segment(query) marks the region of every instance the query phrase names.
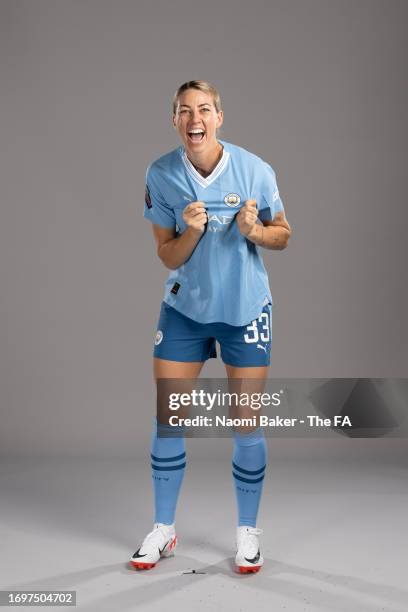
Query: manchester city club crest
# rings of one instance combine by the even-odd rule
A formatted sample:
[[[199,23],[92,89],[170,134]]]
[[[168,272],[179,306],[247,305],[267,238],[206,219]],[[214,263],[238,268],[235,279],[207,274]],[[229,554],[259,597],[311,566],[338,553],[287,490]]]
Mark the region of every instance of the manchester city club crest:
[[[239,195],[234,193],[230,193],[225,196],[224,200],[225,204],[229,206],[230,207],[237,207],[240,203],[241,199]]]
[[[163,338],[163,332],[160,330],[158,330],[155,336],[155,340],[154,343],[155,345],[159,345],[161,342]]]

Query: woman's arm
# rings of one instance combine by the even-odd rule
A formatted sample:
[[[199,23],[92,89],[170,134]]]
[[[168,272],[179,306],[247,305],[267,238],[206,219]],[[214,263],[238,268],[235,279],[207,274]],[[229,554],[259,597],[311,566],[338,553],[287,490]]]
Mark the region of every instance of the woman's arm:
[[[204,202],[192,202],[186,206],[183,212],[183,219],[187,226],[185,230],[182,234],[177,236],[175,228],[164,228],[154,223],[153,230],[157,246],[157,252],[159,257],[167,268],[172,269],[176,269],[186,262],[192,254],[204,231],[207,220]]]
[[[258,224],[255,224],[247,236],[247,239],[258,245],[271,250],[282,250],[286,248],[292,232],[291,228],[283,212],[278,212],[272,221],[268,220],[262,221],[262,225]]]
[[[289,238],[291,235],[291,229],[283,211],[275,214],[273,220],[267,220],[261,221],[261,224],[257,224],[258,212],[255,199],[247,200],[236,216],[239,230],[247,239],[259,246],[273,250],[283,250],[287,246]]]
[[[165,266],[170,269],[176,269],[188,260],[196,246],[202,235],[201,231],[188,226],[181,235],[177,236],[175,228],[165,228],[154,224],[153,231],[157,247],[157,254]]]

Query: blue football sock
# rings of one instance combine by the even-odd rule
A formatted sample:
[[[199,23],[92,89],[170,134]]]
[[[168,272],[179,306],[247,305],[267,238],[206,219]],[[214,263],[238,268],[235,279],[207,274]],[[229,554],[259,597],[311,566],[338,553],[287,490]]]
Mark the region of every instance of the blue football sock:
[[[249,526],[256,527],[256,522],[262,490],[264,476],[267,459],[267,448],[266,443],[262,429],[260,428],[248,433],[234,432],[234,446],[232,462],[232,471],[235,488],[238,511],[238,526]]]
[[[155,522],[167,524],[174,523],[177,501],[185,470],[186,461],[185,460],[185,440],[184,436],[176,437],[159,437],[160,433],[173,432],[176,430],[180,431],[183,429],[159,423],[154,418],[154,424],[151,442],[152,477],[153,481],[155,508]]]

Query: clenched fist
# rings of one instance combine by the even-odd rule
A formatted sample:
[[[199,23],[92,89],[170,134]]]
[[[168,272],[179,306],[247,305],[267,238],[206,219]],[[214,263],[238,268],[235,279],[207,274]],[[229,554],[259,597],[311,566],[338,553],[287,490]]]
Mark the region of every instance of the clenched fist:
[[[258,211],[256,205],[256,200],[252,199],[246,201],[243,207],[239,211],[236,216],[237,224],[240,232],[243,236],[247,236],[249,234],[256,223],[258,216]]]
[[[192,228],[203,233],[205,229],[205,225],[208,220],[204,202],[192,202],[185,207],[183,213],[183,219],[187,226]]]

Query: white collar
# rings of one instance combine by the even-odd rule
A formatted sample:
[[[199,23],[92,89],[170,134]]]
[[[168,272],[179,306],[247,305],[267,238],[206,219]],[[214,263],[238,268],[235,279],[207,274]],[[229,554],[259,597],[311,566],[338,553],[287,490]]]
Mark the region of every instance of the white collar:
[[[186,152],[184,148],[181,149],[182,155],[182,159],[187,171],[193,180],[194,180],[198,183],[204,188],[208,187],[212,182],[216,180],[226,167],[230,156],[230,153],[225,150],[225,147],[223,147],[223,152],[222,156],[220,160],[214,169],[209,176],[203,177],[196,169],[192,163],[187,156]]]

